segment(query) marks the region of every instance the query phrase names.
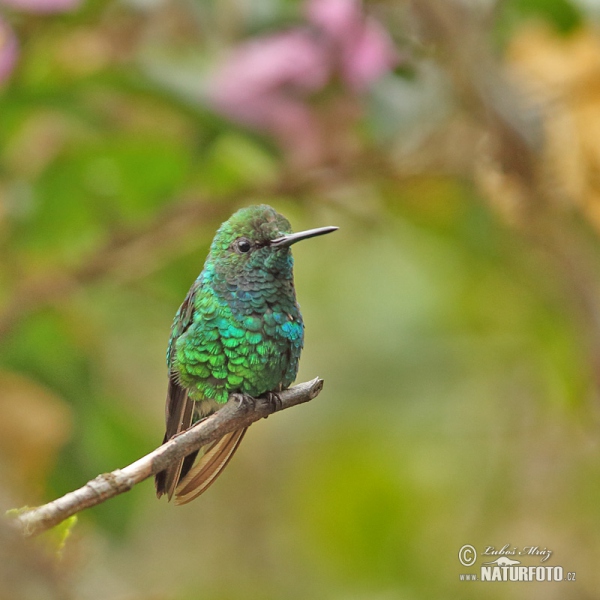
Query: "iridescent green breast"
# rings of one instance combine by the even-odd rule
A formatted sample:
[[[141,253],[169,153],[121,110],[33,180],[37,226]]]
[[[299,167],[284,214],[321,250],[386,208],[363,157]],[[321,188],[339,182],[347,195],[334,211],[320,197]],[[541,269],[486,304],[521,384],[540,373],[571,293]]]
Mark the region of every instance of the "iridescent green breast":
[[[193,298],[193,312],[190,326],[172,341],[169,359],[171,370],[177,373],[180,383],[189,390],[191,398],[198,400],[213,399],[220,403],[225,402],[231,392],[241,392],[256,396],[288,387],[295,378],[303,342],[303,324],[291,281],[274,279],[265,286],[263,281],[223,287],[214,285],[214,273],[209,265],[200,276]]]

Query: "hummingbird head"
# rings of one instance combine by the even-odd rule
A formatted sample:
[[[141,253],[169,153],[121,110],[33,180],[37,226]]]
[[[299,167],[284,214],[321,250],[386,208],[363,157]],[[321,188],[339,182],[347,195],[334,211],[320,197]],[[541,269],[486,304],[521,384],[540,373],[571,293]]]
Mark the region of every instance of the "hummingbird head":
[[[291,226],[288,220],[268,205],[257,205],[241,209],[232,215],[229,220],[223,223],[215,235],[207,262],[211,263],[214,271],[229,282],[261,280],[265,278],[261,274],[267,274],[274,278],[291,278],[293,263],[290,246],[298,241],[335,231],[338,227],[325,227],[291,234]]]

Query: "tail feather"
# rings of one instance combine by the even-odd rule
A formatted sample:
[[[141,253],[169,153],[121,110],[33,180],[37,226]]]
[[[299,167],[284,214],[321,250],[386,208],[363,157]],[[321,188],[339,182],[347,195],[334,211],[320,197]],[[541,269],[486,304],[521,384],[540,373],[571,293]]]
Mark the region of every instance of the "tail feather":
[[[171,500],[182,471],[185,462],[185,458],[174,465],[173,465],[167,470],[166,481],[166,488],[169,500]],[[184,431],[192,425],[193,411],[194,407],[192,401],[188,399],[185,413],[182,422],[182,426],[181,430]]]
[[[175,377],[171,376],[169,383],[166,408],[166,432],[162,443],[164,443],[179,433],[190,427],[193,419],[195,404],[188,396],[187,390],[178,384]],[[159,473],[155,477],[156,494],[159,498],[166,493],[170,501],[176,486],[180,478],[185,459],[182,459],[176,463],[171,465],[165,470]]]
[[[202,448],[203,454],[179,482],[175,490],[175,505],[181,505],[189,502],[207,490],[225,468],[242,441],[247,428],[243,428],[225,435],[218,440]]]

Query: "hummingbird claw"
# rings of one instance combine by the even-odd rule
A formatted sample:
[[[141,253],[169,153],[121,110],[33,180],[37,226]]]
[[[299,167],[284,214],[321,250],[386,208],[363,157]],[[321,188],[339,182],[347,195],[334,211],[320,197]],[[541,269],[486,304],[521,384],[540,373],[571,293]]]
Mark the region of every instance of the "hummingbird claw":
[[[256,406],[256,399],[248,394],[240,393],[235,393],[231,396],[239,403],[240,407],[245,404],[252,410],[255,410]]]
[[[272,407],[274,412],[281,410],[283,406],[283,403],[278,393],[274,392],[266,392],[264,396],[267,401]]]

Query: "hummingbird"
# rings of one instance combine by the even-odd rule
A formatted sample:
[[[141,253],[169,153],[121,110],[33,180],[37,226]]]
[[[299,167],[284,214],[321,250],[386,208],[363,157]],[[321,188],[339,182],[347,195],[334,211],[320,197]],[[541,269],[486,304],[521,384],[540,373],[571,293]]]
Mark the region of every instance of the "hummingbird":
[[[174,318],[167,351],[168,387],[166,402],[166,430],[163,443],[219,409],[233,393],[256,397],[267,394],[275,395],[290,386],[297,374],[304,335],[304,326],[294,287],[291,246],[299,241],[333,232],[338,227],[325,227],[293,233],[288,220],[268,205],[257,205],[240,209],[221,225],[214,238],[202,271],[190,289]],[[167,494],[169,501],[175,493],[176,505],[185,504],[203,493],[225,468],[242,441],[247,428],[242,428],[200,448],[155,476],[157,497]]]

